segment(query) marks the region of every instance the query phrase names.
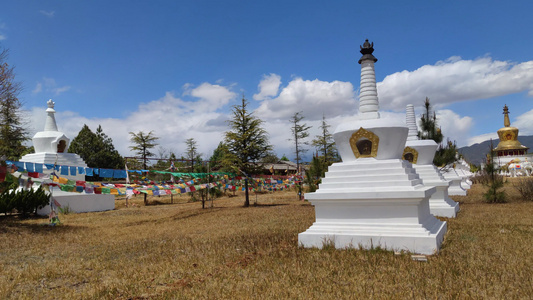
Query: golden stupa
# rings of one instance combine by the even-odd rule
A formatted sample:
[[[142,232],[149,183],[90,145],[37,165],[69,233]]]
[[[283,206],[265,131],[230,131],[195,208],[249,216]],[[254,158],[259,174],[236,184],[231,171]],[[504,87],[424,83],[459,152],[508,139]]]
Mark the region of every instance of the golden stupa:
[[[524,146],[517,140],[518,134],[519,129],[515,127],[510,127],[509,113],[507,105],[505,105],[503,110],[504,118],[504,127],[503,127],[497,131],[500,141],[496,148],[494,150],[498,156],[510,156],[523,155],[527,154],[528,147]]]

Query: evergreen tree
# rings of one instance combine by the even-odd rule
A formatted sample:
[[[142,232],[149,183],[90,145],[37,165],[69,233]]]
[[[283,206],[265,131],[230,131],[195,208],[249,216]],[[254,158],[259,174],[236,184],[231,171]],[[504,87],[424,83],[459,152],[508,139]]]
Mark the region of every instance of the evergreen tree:
[[[280,159],[272,152],[271,152],[265,156],[261,161],[263,163],[277,163]]]
[[[114,147],[112,139],[105,134],[101,126],[99,125],[95,134],[85,123],[84,125],[78,134],[71,142],[68,149],[68,153],[75,153],[79,155],[89,167],[95,168],[124,169],[124,159]]]
[[[337,153],[334,140],[333,141],[333,136],[329,131],[329,127],[332,127],[326,121],[324,114],[320,127],[321,131],[322,131],[320,135],[315,136],[311,143],[315,147],[321,152],[322,156],[322,162],[325,168],[329,166],[336,161]]]
[[[445,167],[448,165],[453,164],[456,160],[456,156],[457,148],[455,143],[448,140],[446,144],[442,145],[443,135],[438,125],[435,111],[432,112],[430,103],[429,98],[426,98],[424,105],[425,112],[423,114],[420,121],[420,125],[421,131],[418,132],[418,137],[423,140],[427,140],[430,139],[435,141],[439,145],[434,157],[433,164],[439,167]]]
[[[188,161],[189,159],[190,165],[190,172],[194,172],[194,167],[195,159],[196,161],[198,155],[197,150],[197,143],[195,139],[194,138],[190,138],[185,141],[186,145],[186,157]]]
[[[10,66],[6,61],[8,56],[8,50],[5,49],[0,51],[0,157],[10,160],[18,160],[26,149],[23,142],[29,139],[27,130],[24,125],[23,119],[21,115],[21,104],[17,96],[21,89],[21,84],[15,81],[14,68]]]
[[[497,166],[494,162],[494,155],[492,139],[490,141],[490,149],[487,162],[484,170],[486,178],[487,176],[489,181],[485,184],[488,189],[483,195],[487,203],[506,203],[506,196],[505,192],[501,191],[504,185],[503,176],[499,175]]]
[[[225,158],[228,152],[228,147],[222,142],[221,141],[215,150],[214,150],[212,155],[209,159],[210,163],[210,167],[212,171],[232,172],[231,168],[223,163],[227,161]]]
[[[235,172],[239,173],[243,172],[249,175],[256,169],[255,163],[262,159],[272,150],[272,146],[269,144],[268,137],[266,130],[261,127],[263,121],[255,116],[248,109],[248,102],[243,96],[241,105],[234,105],[232,109],[232,119],[228,121],[230,130],[225,133],[225,143],[228,148],[228,152],[225,156],[225,161],[234,164]],[[245,178],[245,207],[249,206],[248,184],[248,180]]]
[[[433,116],[431,116],[431,106],[430,101],[428,97],[426,97],[424,105],[425,111],[420,120],[420,125],[421,131],[417,132],[420,139],[425,140],[432,139],[438,144],[442,143],[443,137],[440,128],[437,127],[437,121],[436,114],[437,113],[433,112]]]
[[[129,147],[131,150],[135,151],[135,154],[141,156],[142,162],[143,160],[143,165],[144,169],[147,169],[147,159],[155,155],[149,150],[158,145],[154,142],[160,138],[156,137],[152,131],[145,133],[142,131],[137,132],[139,133],[130,132],[131,137],[130,141],[135,145]]]
[[[308,143],[303,140],[309,136],[308,130],[312,127],[305,124],[300,124],[304,117],[301,112],[297,112],[291,117],[290,121],[292,125],[291,129],[292,133],[292,138],[290,139],[294,142],[297,167],[298,172],[300,172],[300,161],[302,160],[301,155],[308,150],[302,147]]]

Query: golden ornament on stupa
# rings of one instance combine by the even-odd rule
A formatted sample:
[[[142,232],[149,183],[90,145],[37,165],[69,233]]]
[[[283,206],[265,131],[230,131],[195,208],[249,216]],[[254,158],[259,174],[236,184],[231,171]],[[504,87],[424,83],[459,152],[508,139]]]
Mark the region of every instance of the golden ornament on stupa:
[[[503,110],[504,118],[504,127],[503,127],[497,131],[500,141],[496,148],[494,150],[498,156],[523,155],[527,154],[528,147],[524,146],[517,140],[518,134],[519,129],[515,127],[510,127],[509,112],[507,105],[505,105]]]

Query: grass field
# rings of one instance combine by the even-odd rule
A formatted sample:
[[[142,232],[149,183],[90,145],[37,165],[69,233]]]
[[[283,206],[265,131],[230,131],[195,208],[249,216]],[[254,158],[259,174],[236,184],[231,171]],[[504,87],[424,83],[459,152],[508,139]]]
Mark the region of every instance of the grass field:
[[[196,298],[229,299],[344,299],[467,298],[520,299],[532,298],[533,292],[533,202],[523,202],[507,183],[508,204],[487,204],[482,201],[482,186],[474,185],[467,197],[453,197],[460,205],[461,210],[456,219],[447,219],[448,229],[441,252],[428,258],[428,262],[414,261],[408,253],[399,255],[383,250],[364,250],[306,249],[298,247],[297,234],[306,230],[314,221],[314,209],[309,203],[296,200],[295,192],[280,192],[258,196],[259,205],[243,208],[243,196],[215,199],[213,208],[201,209],[201,202],[188,203],[188,197],[174,197],[175,203],[170,205],[170,198],[152,198],[158,205],[143,206],[141,197],[134,199],[135,207],[125,207],[123,198],[116,200],[116,210],[106,212],[59,215],[63,225],[55,227],[43,226],[48,220],[43,218],[20,220],[16,217],[0,217],[0,299],[191,299]]]

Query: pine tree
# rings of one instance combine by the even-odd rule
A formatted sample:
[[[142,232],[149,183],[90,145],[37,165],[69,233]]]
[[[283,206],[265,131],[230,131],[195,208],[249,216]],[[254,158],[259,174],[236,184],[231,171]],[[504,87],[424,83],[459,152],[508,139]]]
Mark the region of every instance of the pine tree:
[[[506,196],[505,192],[501,191],[504,185],[503,176],[499,175],[497,166],[494,162],[494,158],[493,143],[491,138],[490,143],[490,149],[487,162],[484,171],[488,179],[488,183],[484,184],[488,189],[483,195],[487,203],[506,203]]]
[[[129,147],[131,150],[135,151],[135,154],[141,156],[143,163],[144,169],[147,169],[147,159],[155,155],[149,150],[158,145],[154,142],[160,138],[154,135],[153,131],[146,133],[139,131],[138,133],[130,132],[131,137],[130,141],[135,145]]]
[[[68,153],[75,153],[79,155],[89,167],[95,168],[124,169],[124,159],[114,147],[112,139],[105,134],[101,126],[99,125],[95,133],[91,131],[85,123],[84,125],[78,134],[71,142],[68,149]]]
[[[329,127],[332,127],[326,121],[324,114],[323,117],[322,122],[319,128],[322,130],[321,135],[317,135],[311,142],[313,146],[317,148],[317,150],[321,152],[322,156],[322,162],[324,169],[329,166],[336,161],[337,153],[334,140],[333,141],[333,136],[329,131]]]
[[[234,105],[232,109],[232,119],[228,121],[230,130],[225,133],[225,143],[228,148],[228,152],[225,156],[226,163],[231,162],[234,166],[234,170],[237,174],[243,172],[248,175],[255,171],[257,167],[255,163],[258,162],[268,154],[272,150],[272,146],[269,144],[268,137],[266,130],[261,127],[263,121],[252,114],[248,108],[248,102],[243,96],[241,105]],[[245,207],[249,207],[248,182],[245,178]]]
[[[443,135],[438,125],[435,111],[432,112],[431,107],[430,101],[427,96],[424,105],[425,111],[422,116],[420,121],[420,125],[421,131],[418,132],[418,137],[423,140],[433,140],[439,145],[434,157],[433,164],[439,167],[444,167],[455,162],[457,149],[455,142],[448,140],[446,144],[442,144],[443,139]]]
[[[309,134],[308,130],[312,127],[305,124],[300,124],[304,117],[301,112],[297,112],[291,117],[290,121],[292,125],[291,129],[292,133],[292,138],[290,139],[294,142],[297,167],[298,172],[300,172],[300,162],[302,159],[301,155],[307,151],[303,146],[309,144],[303,139],[308,138]]]
[[[196,161],[198,155],[197,150],[197,143],[195,139],[194,138],[190,138],[185,141],[186,145],[186,157],[190,162],[190,172],[194,172],[194,167],[195,159]]]
[[[228,149],[227,145],[226,145],[222,142],[220,142],[216,149],[213,152],[212,156],[209,158],[211,170],[216,171],[223,171],[221,172],[231,171],[231,169],[223,163],[227,160],[225,158],[229,150]]]
[[[21,84],[15,81],[14,68],[10,66],[6,61],[8,56],[8,51],[5,49],[0,52],[0,157],[11,160],[18,160],[26,148],[22,143],[29,139],[27,130],[24,125],[24,121],[21,115],[21,104],[17,96],[21,89]]]
[[[427,96],[424,104],[425,112],[422,116],[420,121],[420,125],[421,131],[418,132],[419,139],[426,140],[430,139],[433,140],[438,144],[442,143],[443,137],[440,128],[437,127],[437,121],[436,114],[437,113],[433,112],[433,116],[431,116],[431,106],[430,101]]]

